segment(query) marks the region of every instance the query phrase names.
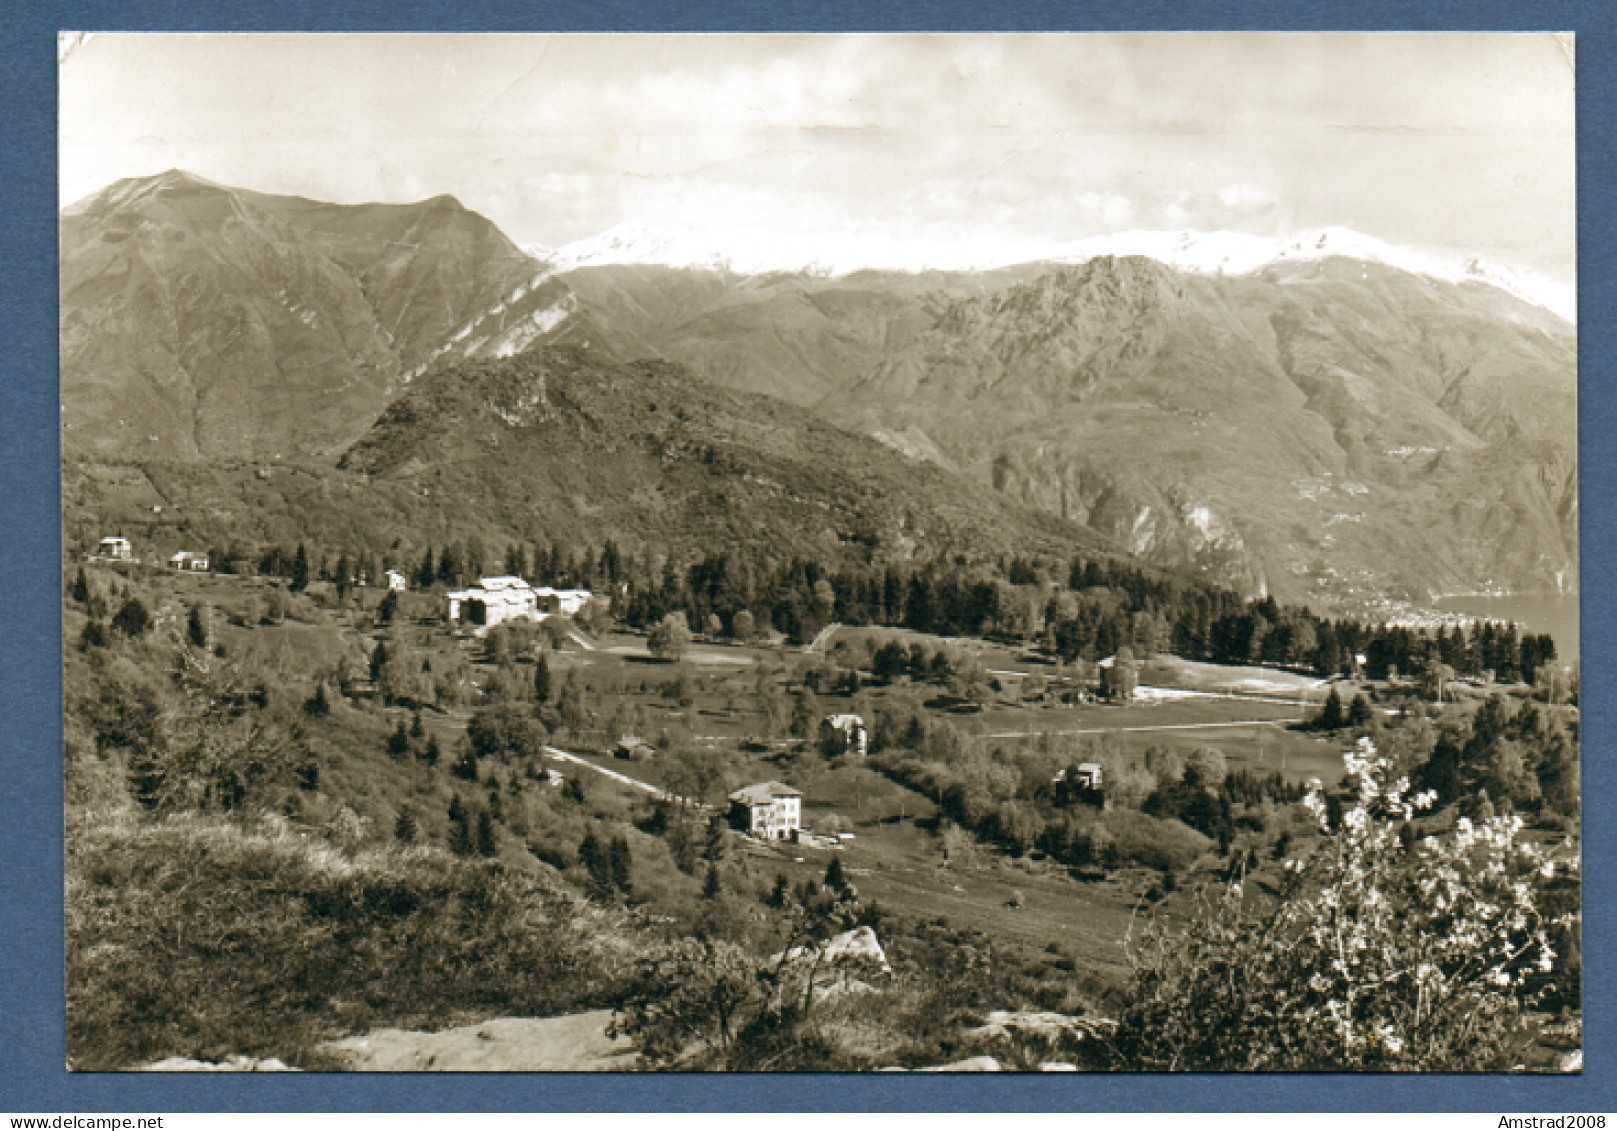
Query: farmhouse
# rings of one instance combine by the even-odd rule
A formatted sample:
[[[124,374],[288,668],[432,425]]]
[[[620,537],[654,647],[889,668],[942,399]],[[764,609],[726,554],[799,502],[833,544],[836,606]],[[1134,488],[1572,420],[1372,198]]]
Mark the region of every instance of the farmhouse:
[[[854,714],[838,714],[826,717],[822,723],[822,742],[830,746],[840,745],[841,752],[855,754],[863,758],[868,752],[868,732],[864,721],[861,716]]]
[[[801,792],[779,782],[765,782],[746,787],[729,794],[731,824],[742,830],[767,839],[790,839],[801,827]]]
[[[399,592],[407,591],[408,587],[407,579],[403,573],[395,569],[386,569],[385,574],[386,586],[390,591]]]
[[[126,538],[115,536],[101,538],[96,550],[91,556],[92,560],[100,560],[118,562],[134,562],[131,542]]]
[[[190,551],[179,551],[168,558],[168,565],[170,569],[182,572],[207,572],[209,568],[209,559],[205,553]]]

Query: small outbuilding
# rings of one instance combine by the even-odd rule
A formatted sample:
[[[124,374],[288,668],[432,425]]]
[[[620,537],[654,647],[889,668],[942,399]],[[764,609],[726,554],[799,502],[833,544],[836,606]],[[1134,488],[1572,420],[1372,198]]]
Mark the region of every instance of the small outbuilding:
[[[633,761],[643,761],[648,760],[656,754],[656,748],[638,736],[632,735],[623,735],[615,745],[612,752],[615,758]]]

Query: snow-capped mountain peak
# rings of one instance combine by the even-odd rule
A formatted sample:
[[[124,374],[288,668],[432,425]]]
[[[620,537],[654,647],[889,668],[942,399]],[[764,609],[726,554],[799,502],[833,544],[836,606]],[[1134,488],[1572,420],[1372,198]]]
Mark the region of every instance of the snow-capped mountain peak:
[[[1227,231],[1131,231],[1062,242],[971,237],[966,239],[923,237],[903,239],[881,232],[833,232],[810,235],[752,230],[676,234],[656,231],[632,220],[592,237],[556,248],[533,246],[524,249],[554,272],[618,263],[715,270],[746,276],[784,272],[834,278],[866,269],[917,273],[929,270],[980,271],[1036,262],[1079,263],[1102,256],[1143,256],[1188,273],[1243,275],[1278,264],[1316,261],[1338,257],[1375,263],[1448,282],[1490,285],[1574,323],[1576,316],[1575,289],[1543,277],[1476,259],[1452,262],[1343,227],[1327,227],[1288,238],[1267,237]]]

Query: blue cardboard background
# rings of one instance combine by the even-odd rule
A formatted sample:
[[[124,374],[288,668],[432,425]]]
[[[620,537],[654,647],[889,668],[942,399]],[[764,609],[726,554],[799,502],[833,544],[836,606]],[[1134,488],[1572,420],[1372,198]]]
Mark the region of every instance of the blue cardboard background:
[[[1617,478],[1609,440],[1616,420],[1611,204],[1617,169],[1611,125],[1617,101],[1617,19],[1605,3],[1478,0],[1235,3],[1164,0],[1134,5],[1055,4],[1028,0],[953,0],[847,5],[791,0],[596,0],[590,3],[463,0],[456,5],[288,0],[232,5],[190,0],[131,0],[125,3],[14,1],[0,16],[0,565],[0,975],[0,1111],[46,1113],[225,1111],[835,1110],[1422,1111],[1562,1112],[1617,1109],[1613,998],[1613,834],[1612,593],[1603,584],[1614,570],[1612,524]],[[965,1077],[390,1076],[69,1074],[64,1067],[61,882],[59,539],[56,368],[56,31],[60,30],[341,31],[1330,30],[1558,30],[1578,33],[1580,376],[1586,925],[1586,1072],[1578,1077],[1139,1076]]]

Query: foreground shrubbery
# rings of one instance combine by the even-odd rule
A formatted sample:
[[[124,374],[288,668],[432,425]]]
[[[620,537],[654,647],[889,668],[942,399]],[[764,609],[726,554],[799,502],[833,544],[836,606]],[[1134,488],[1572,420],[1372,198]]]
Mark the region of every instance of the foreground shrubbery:
[[[214,1060],[227,1054],[270,1055],[308,1064],[313,1046],[328,1038],[381,1025],[432,1027],[499,1015],[545,1016],[603,1005],[632,952],[626,935],[560,885],[486,861],[466,861],[437,849],[351,848],[298,834],[274,818],[240,822],[186,815],[155,822],[123,819],[71,828],[67,861],[68,1052],[76,1068],[113,1069],[176,1054]]]
[[[1182,934],[1152,927],[1135,946],[1135,994],[1115,1037],[1115,1066],[1137,1070],[1354,1070],[1469,1071],[1508,1068],[1507,1053],[1520,1031],[1522,1013],[1544,996],[1556,964],[1549,931],[1560,925],[1539,910],[1537,886],[1560,870],[1577,868],[1576,858],[1556,860],[1520,838],[1521,820],[1498,816],[1474,825],[1463,817],[1452,834],[1413,841],[1399,833],[1432,796],[1408,797],[1408,783],[1365,740],[1347,762],[1358,802],[1304,860],[1291,862],[1284,890],[1273,899],[1246,893],[1237,883]],[[1307,799],[1324,833],[1330,828],[1318,790]]]

